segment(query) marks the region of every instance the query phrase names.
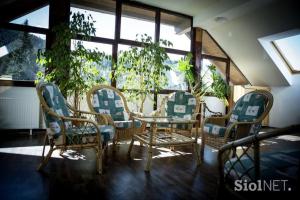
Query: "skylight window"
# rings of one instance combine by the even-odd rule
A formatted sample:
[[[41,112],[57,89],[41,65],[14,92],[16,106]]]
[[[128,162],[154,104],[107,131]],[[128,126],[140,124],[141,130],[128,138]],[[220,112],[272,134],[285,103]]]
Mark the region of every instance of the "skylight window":
[[[300,58],[299,60],[300,54],[300,34],[280,39],[273,41],[274,44],[276,48],[282,57],[290,68],[292,72],[300,72]]]

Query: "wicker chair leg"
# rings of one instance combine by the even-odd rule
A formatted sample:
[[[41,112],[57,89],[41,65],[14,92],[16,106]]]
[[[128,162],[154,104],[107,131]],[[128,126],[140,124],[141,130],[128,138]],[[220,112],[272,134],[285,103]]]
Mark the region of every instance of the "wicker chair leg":
[[[51,144],[50,146],[50,149],[46,157],[44,157],[44,151],[46,143],[45,145],[44,143],[43,151],[42,160],[40,164],[38,165],[37,170],[38,171],[40,171],[48,162],[54,150],[53,146],[55,145]]]
[[[152,158],[152,146],[150,145],[149,144],[148,149],[147,162],[144,170],[148,172],[150,171],[151,164]]]
[[[103,171],[102,167],[102,163],[103,159],[102,161],[103,150],[101,148],[97,147],[96,147],[96,156],[97,160],[96,158],[97,173],[101,175],[102,173],[102,169]]]
[[[201,143],[200,158],[202,162],[204,159],[204,155],[205,141],[205,136],[206,135],[202,134]]]
[[[199,145],[198,144],[194,144],[194,149],[196,157],[197,165],[200,165],[201,163],[201,161],[199,151]]]
[[[130,143],[127,155],[130,156],[133,145],[134,141],[133,137]]]

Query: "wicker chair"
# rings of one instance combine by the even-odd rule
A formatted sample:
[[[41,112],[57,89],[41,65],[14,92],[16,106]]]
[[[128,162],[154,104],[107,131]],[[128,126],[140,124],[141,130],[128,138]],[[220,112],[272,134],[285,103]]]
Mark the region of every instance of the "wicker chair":
[[[36,87],[47,129],[45,137],[42,156],[42,160],[37,169],[40,170],[47,164],[54,150],[59,149],[61,154],[68,149],[73,149],[94,148],[96,151],[97,163],[97,171],[100,175],[102,172],[102,156],[107,146],[108,141],[113,139],[114,135],[114,127],[107,125],[106,118],[100,114],[82,111],[78,111],[68,105],[66,101],[56,85],[51,83],[39,83]],[[45,147],[48,141],[50,145],[50,149],[45,158]],[[96,119],[102,119],[103,125],[99,125],[96,121]]]
[[[214,148],[218,149],[225,144],[230,141],[234,140],[253,134],[257,134],[261,127],[261,122],[269,112],[273,104],[273,97],[271,93],[267,91],[261,90],[257,90],[248,93],[241,97],[236,103],[234,107],[227,115],[223,116],[219,116],[209,117],[203,120],[201,131],[202,138],[201,141],[201,157],[203,160],[204,152],[204,148],[206,144]]]
[[[162,100],[162,102],[158,110],[155,111],[151,114],[154,116],[161,116],[165,117],[169,116],[172,117],[176,117],[190,119],[196,119],[199,114],[200,116],[200,113],[198,113],[200,107],[200,103],[199,99],[194,96],[190,93],[182,91],[177,91],[170,94]],[[193,136],[192,128],[194,128],[190,125],[177,125],[173,130],[176,132],[186,136],[191,137]],[[169,127],[158,127],[161,131],[161,129],[165,129],[166,132],[168,132]]]
[[[143,114],[130,112],[125,98],[121,92],[112,86],[104,85],[93,86],[93,88],[87,92],[87,101],[89,108],[92,112],[103,114],[106,118],[109,124],[115,127],[116,133],[114,140],[114,144],[121,141],[132,139],[133,133],[142,133],[146,126],[146,124],[141,124],[140,122],[136,122],[135,126],[133,126],[132,121],[132,116],[136,115],[137,116],[141,116]]]

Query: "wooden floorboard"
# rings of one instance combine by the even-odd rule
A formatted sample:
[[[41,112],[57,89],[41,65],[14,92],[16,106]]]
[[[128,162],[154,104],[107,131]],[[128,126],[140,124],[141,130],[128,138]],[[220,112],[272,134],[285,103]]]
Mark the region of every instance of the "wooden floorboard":
[[[42,172],[37,172],[36,168],[40,161],[40,156],[34,155],[40,153],[38,149],[42,144],[43,138],[41,134],[35,134],[31,136],[27,135],[6,135],[0,142],[0,199],[93,199],[170,199],[216,199],[218,186],[217,159],[217,151],[210,148],[205,148],[205,159],[203,163],[197,167],[192,147],[181,147],[176,149],[183,155],[175,155],[167,149],[156,149],[153,154],[152,169],[150,173],[145,173],[144,169],[146,154],[146,147],[140,147],[138,144],[133,146],[131,158],[127,158],[128,143],[117,146],[116,151],[112,151],[112,146],[109,147],[107,154],[104,160],[104,171],[103,175],[96,175],[95,154],[93,150],[86,150],[75,153],[69,153],[69,158],[51,158],[48,164]],[[229,195],[225,193],[219,199],[227,199]],[[229,196],[231,199],[235,196]]]

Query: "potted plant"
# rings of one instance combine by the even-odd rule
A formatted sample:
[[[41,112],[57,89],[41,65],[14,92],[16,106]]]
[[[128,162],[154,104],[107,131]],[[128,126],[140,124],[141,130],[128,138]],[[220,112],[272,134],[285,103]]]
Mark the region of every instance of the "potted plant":
[[[143,113],[144,105],[147,96],[154,91],[157,94],[167,83],[167,79],[166,72],[172,68],[165,63],[169,58],[169,57],[164,48],[161,47],[163,43],[166,46],[172,46],[171,42],[164,40],[160,40],[160,42],[153,42],[151,37],[146,34],[142,35],[138,36],[137,41],[141,42],[141,47],[130,47],[130,49],[126,51],[121,52],[118,59],[117,65],[115,68],[115,74],[114,78],[124,83],[123,84],[122,89],[124,90],[125,94],[127,94],[129,101],[139,102],[139,112]]]
[[[63,24],[58,25],[53,28],[55,35],[55,41],[50,49],[43,51],[39,51],[37,62],[44,69],[37,74],[38,80],[36,81],[42,80],[56,83],[64,95],[69,97],[73,96],[73,105],[78,111],[80,106],[80,101],[87,90],[96,83],[100,83],[106,80],[100,76],[99,67],[104,59],[109,57],[98,51],[98,49],[93,50],[86,48],[81,40],[73,40],[79,35],[81,35],[82,39],[86,41],[90,40],[90,36],[95,34],[96,30],[94,26],[95,20],[94,22],[91,15],[86,16],[86,15],[79,12],[75,13],[71,13],[71,19],[69,25]]]
[[[204,101],[204,96],[212,96],[217,98],[221,100],[227,106],[228,104],[227,97],[230,93],[230,88],[228,84],[224,81],[221,75],[217,72],[216,67],[217,66],[212,65],[212,64],[208,66],[208,68],[202,75],[198,75],[195,73],[194,66],[190,64],[191,62],[192,54],[188,53],[184,58],[180,59],[178,63],[178,67],[179,71],[183,72],[186,80],[188,80],[187,81],[191,90],[192,95],[193,94],[202,101]]]

